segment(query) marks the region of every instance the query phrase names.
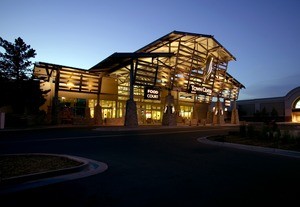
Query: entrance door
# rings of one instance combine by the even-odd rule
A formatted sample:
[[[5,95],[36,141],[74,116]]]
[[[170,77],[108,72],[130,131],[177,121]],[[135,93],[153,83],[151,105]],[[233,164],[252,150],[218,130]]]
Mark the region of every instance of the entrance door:
[[[112,108],[102,108],[102,114],[103,118],[112,118]]]

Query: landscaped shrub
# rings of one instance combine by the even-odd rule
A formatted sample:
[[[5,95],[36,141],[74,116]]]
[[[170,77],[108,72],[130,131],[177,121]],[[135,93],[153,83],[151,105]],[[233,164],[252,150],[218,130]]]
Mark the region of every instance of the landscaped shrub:
[[[270,130],[268,125],[264,124],[262,127],[261,134],[261,138],[266,139],[270,138],[269,137],[269,132]]]
[[[289,142],[290,139],[291,141],[292,136],[289,131],[290,130],[284,130],[282,135],[281,137],[281,141],[284,145],[285,144]]]
[[[295,147],[298,149],[300,149],[300,136],[299,136],[295,138]]]
[[[246,135],[246,125],[240,125],[239,129],[240,135],[241,137],[245,137]]]
[[[247,124],[247,136],[252,138],[253,136],[254,138],[255,133],[255,129],[253,125],[249,124],[248,126]]]

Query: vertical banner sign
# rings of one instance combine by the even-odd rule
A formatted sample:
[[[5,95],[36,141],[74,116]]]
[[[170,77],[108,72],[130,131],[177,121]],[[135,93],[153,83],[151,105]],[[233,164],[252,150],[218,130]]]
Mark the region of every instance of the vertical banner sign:
[[[152,87],[145,87],[144,90],[144,99],[146,99],[159,100],[160,98],[160,90]]]
[[[204,73],[204,79],[205,81],[208,80],[209,77],[213,69],[213,64],[212,66],[213,62],[213,57],[209,56],[207,59]]]

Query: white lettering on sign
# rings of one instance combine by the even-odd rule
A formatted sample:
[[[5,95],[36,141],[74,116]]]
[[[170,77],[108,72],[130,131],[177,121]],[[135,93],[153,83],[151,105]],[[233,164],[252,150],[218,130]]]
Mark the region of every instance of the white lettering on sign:
[[[204,93],[208,95],[211,95],[212,93],[212,89],[211,89],[204,87],[200,86],[190,85],[190,92],[193,93]]]
[[[152,99],[158,99],[160,97],[156,94],[147,94],[147,98]]]
[[[157,90],[151,89],[147,89],[147,93],[150,94],[159,94],[159,91]]]
[[[144,98],[147,99],[159,99],[160,97],[159,95],[160,91],[156,89],[146,88],[144,92]]]

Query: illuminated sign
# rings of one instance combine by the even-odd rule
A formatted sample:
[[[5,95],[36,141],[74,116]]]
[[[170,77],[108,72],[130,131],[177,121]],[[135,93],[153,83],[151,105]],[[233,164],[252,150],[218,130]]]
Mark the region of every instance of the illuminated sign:
[[[232,102],[228,99],[224,99],[226,100],[223,102],[225,102],[225,106],[226,106],[230,107],[231,103]]]
[[[200,94],[207,95],[211,96],[209,95],[212,95],[212,89],[207,88],[203,86],[200,86],[190,85],[189,89],[189,93]]]
[[[145,87],[144,92],[144,99],[150,99],[159,100],[160,98],[160,91],[157,89],[153,88]]]

